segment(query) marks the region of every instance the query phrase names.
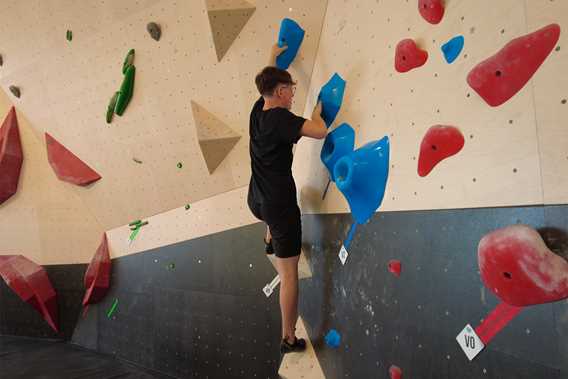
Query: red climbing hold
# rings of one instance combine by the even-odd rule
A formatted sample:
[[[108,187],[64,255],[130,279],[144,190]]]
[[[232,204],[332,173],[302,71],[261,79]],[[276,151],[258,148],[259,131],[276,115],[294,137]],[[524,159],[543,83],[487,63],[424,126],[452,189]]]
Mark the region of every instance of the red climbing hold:
[[[528,82],[556,45],[560,35],[560,26],[556,24],[551,24],[530,34],[512,40],[496,54],[475,66],[468,75],[467,82],[491,107],[499,106],[515,95]]]
[[[390,379],[402,379],[402,371],[398,366],[392,365],[391,365],[389,369]]]
[[[49,134],[45,133],[48,157],[49,162],[58,178],[63,181],[82,186],[88,185],[102,178],[101,176],[71,152],[62,145]]]
[[[438,24],[442,20],[444,13],[444,6],[441,0],[419,0],[418,5],[419,11],[422,17],[428,22],[432,24]]]
[[[38,265],[21,255],[5,255],[0,257],[0,275],[6,283],[21,299],[34,307],[43,317],[53,330],[58,331],[58,316],[57,299],[56,294],[44,269]]]
[[[524,225],[515,225],[496,230],[482,238],[478,247],[478,262],[482,279],[485,285],[497,295],[503,302],[516,307],[540,304],[562,300],[568,297],[568,262],[548,249],[541,237],[536,230]]]
[[[401,262],[398,260],[390,260],[388,264],[388,270],[397,277],[400,277],[402,267],[401,266]]]
[[[84,296],[83,305],[94,304],[100,302],[106,294],[110,286],[111,264],[110,256],[108,246],[108,242],[106,232],[93,258],[86,271],[84,279],[84,283],[87,291]]]
[[[397,44],[395,56],[395,68],[397,72],[403,73],[424,65],[428,58],[428,53],[425,51],[418,48],[415,42],[411,39],[404,39]]]
[[[428,175],[437,164],[444,159],[456,154],[464,147],[464,137],[458,128],[451,126],[434,125],[430,128],[424,136],[421,144],[418,165],[418,174],[422,177]]]
[[[0,205],[17,192],[21,168],[23,160],[23,155],[16,113],[13,106],[0,127]]]

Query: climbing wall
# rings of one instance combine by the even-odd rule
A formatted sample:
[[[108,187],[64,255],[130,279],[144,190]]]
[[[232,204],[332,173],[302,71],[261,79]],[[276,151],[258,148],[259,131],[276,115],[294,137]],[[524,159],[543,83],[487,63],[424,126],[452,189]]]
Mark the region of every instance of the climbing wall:
[[[71,2],[53,3],[6,1],[0,16],[0,32],[7,38],[1,49],[0,85],[4,91],[3,116],[12,104],[27,122],[20,125],[23,136],[35,136],[35,148],[42,161],[27,149],[22,177],[35,177],[40,182],[32,187],[23,183],[18,194],[0,208],[0,219],[18,234],[7,233],[1,250],[17,250],[36,257],[38,263],[88,262],[96,249],[103,231],[124,225],[133,220],[158,214],[247,185],[250,177],[248,158],[248,114],[258,96],[253,77],[267,64],[270,47],[276,42],[280,21],[285,17],[294,17],[308,32],[291,72],[300,84],[293,109],[300,114],[303,110],[327,1],[273,3],[266,1],[141,1],[127,0],[119,3],[91,2],[87,5]],[[103,178],[84,188],[59,182],[45,159],[45,131]],[[129,49],[134,49],[136,72],[133,96],[124,114],[106,123],[105,114],[110,98],[123,82],[122,63]],[[206,114],[231,133],[204,134],[202,114]],[[217,57],[217,41],[213,33],[231,36],[231,43],[224,43],[222,60]],[[153,40],[145,27],[152,21],[160,25],[162,31],[160,41]],[[39,199],[47,196],[61,199],[65,205],[53,205]],[[21,97],[15,97],[8,88],[14,85],[19,87]],[[35,200],[44,207],[33,214],[31,202]],[[41,167],[44,178],[30,172],[30,167]],[[249,9],[247,20],[238,18],[242,9]],[[238,31],[224,21],[241,22]],[[220,22],[212,21],[211,14],[223,15]],[[71,40],[66,39],[67,30],[74,32]]]
[[[3,31],[18,30],[9,44],[3,48],[2,86],[8,93],[8,86],[15,84],[21,88],[21,99],[12,98],[37,133],[48,132],[104,178],[89,189],[73,189],[106,228],[118,226],[137,216],[155,214],[247,184],[249,176],[247,139],[240,139],[211,175],[198,143],[191,101],[198,103],[241,136],[247,133],[248,113],[255,98],[254,75],[267,63],[269,47],[276,41],[280,20],[287,16],[294,17],[312,32],[306,39],[294,73],[305,89],[296,96],[296,110],[302,110],[326,2],[292,2],[268,8],[264,1],[251,5],[256,9],[220,60],[217,57],[206,2],[127,1],[118,6],[94,2],[87,13],[81,5],[68,4],[64,11],[52,5],[10,2],[3,13]],[[105,123],[104,113],[110,98],[122,81],[121,62],[130,48],[135,49],[136,80],[132,99],[123,117],[115,116],[110,126]],[[146,23],[155,21],[163,27],[160,41],[154,41],[146,31]],[[43,48],[34,49],[35,55],[25,51],[30,45],[22,43],[34,37]],[[19,14],[44,14],[49,16],[39,20],[13,16]],[[218,12],[243,3],[237,0],[212,11]],[[71,43],[64,38],[67,29],[74,31]],[[34,29],[51,31],[43,36]],[[88,16],[72,17],[80,12]],[[223,25],[213,25],[217,32]]]
[[[511,99],[500,107],[491,107],[467,84],[466,77],[474,66],[497,52],[511,40],[555,22],[565,31],[568,21],[565,2],[506,0],[498,3],[457,1],[447,2],[444,18],[437,26],[427,23],[417,11],[417,1],[365,1],[354,4],[337,1],[329,2],[314,71],[309,92],[314,95],[335,71],[347,81],[344,103],[333,126],[348,122],[356,131],[356,147],[384,136],[390,137],[390,169],[387,190],[382,206],[382,210],[405,210],[504,206],[566,202],[563,187],[567,165],[562,120],[568,118],[565,79],[561,69],[568,61],[568,56],[564,47],[567,33],[562,33],[559,41],[528,84]],[[294,166],[303,212],[342,212],[350,210],[342,195],[332,183],[324,202],[321,198],[329,176],[320,161],[321,141],[306,141],[298,145]],[[451,125],[460,129],[465,141],[463,149],[456,155],[443,161],[427,177],[420,177],[417,172],[420,144],[427,130],[434,125]],[[407,38],[414,39],[419,48],[428,52],[428,59],[424,65],[404,73],[395,71],[395,50],[398,42]],[[458,34],[464,37],[464,48],[452,64],[447,64],[440,47]],[[308,99],[306,114],[311,111],[315,98],[312,94]]]

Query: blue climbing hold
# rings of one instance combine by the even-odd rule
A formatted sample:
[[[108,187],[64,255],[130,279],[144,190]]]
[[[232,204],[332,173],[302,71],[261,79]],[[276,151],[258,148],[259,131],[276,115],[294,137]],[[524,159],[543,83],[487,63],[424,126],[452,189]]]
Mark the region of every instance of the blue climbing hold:
[[[305,31],[293,20],[288,18],[284,18],[281,23],[278,40],[278,46],[282,47],[287,44],[288,48],[276,58],[276,65],[278,68],[286,70],[295,58],[305,35]]]
[[[355,138],[355,133],[352,127],[348,123],[343,123],[327,135],[322,148],[320,156],[322,161],[329,173],[330,180],[335,182],[334,169],[335,163],[344,156],[352,152],[354,148]]]
[[[443,45],[441,48],[447,63],[451,63],[455,61],[461,52],[463,48],[464,44],[464,37],[460,35],[453,38]]]
[[[346,83],[336,72],[325,85],[321,89],[317,100],[322,102],[322,117],[325,122],[327,127],[329,128],[335,119],[342,104]]]
[[[389,159],[390,153],[389,140],[386,135],[380,140],[370,142],[339,159],[335,165],[334,170],[334,176],[337,187],[342,192],[349,204],[353,217],[358,224],[363,224],[367,222],[382,203],[386,187],[389,170]]]
[[[327,345],[333,348],[338,348],[340,344],[341,338],[340,334],[335,329],[331,329],[324,338]]]

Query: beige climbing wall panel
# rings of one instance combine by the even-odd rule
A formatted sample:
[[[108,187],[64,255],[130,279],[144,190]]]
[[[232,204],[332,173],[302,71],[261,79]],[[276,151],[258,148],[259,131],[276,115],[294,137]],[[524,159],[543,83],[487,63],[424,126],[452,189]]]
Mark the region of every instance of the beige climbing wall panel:
[[[220,143],[226,151],[210,160],[215,164],[206,165],[198,138],[192,110],[192,101],[198,104],[240,136],[248,135],[248,115],[258,95],[253,78],[267,63],[270,47],[276,42],[280,21],[285,17],[295,18],[306,30],[307,35],[297,58],[290,70],[301,86],[296,94],[294,111],[302,113],[327,2],[322,0],[307,2],[296,0],[284,2],[260,1],[243,2],[225,1],[152,1],[88,2],[22,2],[9,0],[4,3],[0,17],[0,34],[7,37],[1,48],[4,64],[0,69],[0,86],[28,119],[34,135],[41,139],[45,130],[101,175],[102,179],[88,188],[64,187],[82,200],[84,214],[92,214],[104,229],[112,229],[133,220],[158,214],[247,185],[250,178],[248,138],[232,139],[201,144]],[[207,11],[227,9],[256,8],[219,63]],[[122,117],[115,116],[110,126],[104,121],[108,101],[122,82],[122,62],[130,48],[135,49],[136,76],[132,100]],[[158,43],[146,32],[146,24],[153,21],[162,27],[162,39]],[[8,92],[9,85],[18,85],[23,93],[19,100]],[[73,41],[64,38],[68,29],[73,31]]]
[[[551,54],[532,79],[517,95],[500,107],[491,108],[467,85],[466,76],[475,65],[495,53],[511,40],[553,22],[559,23],[564,31],[561,42],[566,40],[565,32],[568,28],[568,13],[563,2],[535,1],[505,0],[497,3],[486,0],[473,2],[455,0],[448,3],[443,21],[438,25],[430,25],[421,18],[416,8],[416,1],[363,1],[355,3],[331,0],[328,6],[305,113],[311,112],[314,96],[333,73],[338,71],[347,81],[345,99],[335,125],[346,122],[356,129],[356,147],[388,135],[391,147],[390,174],[382,210],[436,209],[541,204],[556,195],[556,200],[565,195],[562,184],[568,180],[566,170],[565,128],[561,125],[568,108],[560,103],[565,86],[559,85],[552,91],[553,83],[564,83],[566,76],[561,68],[568,64],[565,49]],[[296,151],[294,169],[300,194],[299,198],[304,212],[341,212],[349,210],[347,203],[332,183],[325,201],[320,200],[328,177],[319,158],[322,142],[305,140],[300,142]],[[465,138],[465,146],[459,154],[440,163],[427,177],[422,178],[417,175],[417,162],[420,142],[427,129],[436,124],[459,126]],[[424,66],[403,74],[394,71],[394,57],[396,44],[404,38],[414,38],[430,55]],[[464,50],[452,65],[446,63],[440,49],[441,45],[456,35],[465,36]],[[541,154],[544,170],[545,186],[541,181]],[[556,142],[550,141],[556,135],[563,136]],[[544,147],[543,138],[549,139]]]
[[[48,162],[43,137],[34,135],[30,123],[21,112],[17,111],[20,135],[24,155],[24,159],[17,193],[0,206],[0,254],[21,254],[39,264],[85,263],[90,261],[97,248],[100,236],[104,230],[80,199],[70,189],[71,185],[58,180]],[[0,91],[0,117],[3,119],[12,106],[10,99]]]
[[[307,347],[305,352],[301,353],[296,353],[286,354],[283,359],[280,367],[279,374],[282,379],[295,379],[299,378],[306,379],[325,379],[325,376],[318,360],[314,349],[312,343],[309,338],[302,317],[298,319],[296,335],[300,338],[306,339]]]

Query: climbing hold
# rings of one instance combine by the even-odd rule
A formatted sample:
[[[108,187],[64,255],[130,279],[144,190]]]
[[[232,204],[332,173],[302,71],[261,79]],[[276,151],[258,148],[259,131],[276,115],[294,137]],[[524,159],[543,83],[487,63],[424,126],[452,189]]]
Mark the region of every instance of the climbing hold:
[[[118,303],[118,299],[114,299],[114,301],[111,307],[107,313],[107,317],[110,318],[115,311],[117,307]]]
[[[483,237],[479,243],[478,250],[478,261],[482,281],[491,290],[505,303],[518,307],[558,301],[568,298],[568,262],[548,249],[538,232],[530,227],[518,224],[496,230]]]
[[[178,162],[177,164],[177,168],[180,169],[184,166],[183,165],[182,162]]]
[[[560,26],[556,24],[551,24],[532,33],[517,38],[511,41],[495,54],[477,65],[469,72],[467,79],[468,84],[491,106],[495,107],[504,103],[522,89],[535,73],[556,45],[560,35]]]
[[[129,223],[129,226],[135,226],[142,223],[142,220],[136,220],[134,221]]]
[[[398,366],[392,365],[391,365],[389,369],[389,371],[390,379],[402,379],[402,371]]]
[[[130,227],[130,230],[134,230],[133,231],[141,228],[141,227],[146,225],[150,223],[148,221],[140,222],[142,221],[138,222],[137,222],[131,225],[129,223]]]
[[[106,121],[107,123],[111,123],[114,113],[118,96],[120,92],[118,90],[112,97],[110,100],[108,107],[107,106]]]
[[[12,85],[8,87],[10,88],[9,89],[15,97],[20,98],[21,94],[20,88],[16,86]]]
[[[419,12],[424,19],[428,22],[432,24],[438,24],[442,20],[444,13],[444,6],[441,0],[419,0],[418,3]]]
[[[128,68],[133,65],[135,54],[135,50],[133,49],[131,49],[127,54],[124,60],[123,64],[122,73],[125,74]]]
[[[409,71],[413,69],[421,66],[425,64],[428,58],[428,54],[426,51],[419,49],[414,40],[410,39],[404,39],[397,44],[395,55],[395,68],[397,72],[402,73]]]
[[[159,41],[161,36],[161,28],[158,24],[154,22],[151,22],[147,24],[147,30],[148,32],[154,40]]]
[[[386,136],[380,140],[372,141],[348,154],[339,159],[335,165],[334,170],[335,181],[338,188],[343,194],[348,202],[353,216],[358,224],[363,224],[367,222],[381,204],[383,199],[387,181],[389,169],[389,156],[390,150],[388,137]]]
[[[170,270],[170,271],[175,269],[175,265],[174,263],[170,263],[167,265],[167,269]]]
[[[191,204],[186,204],[185,206],[185,210],[189,210],[191,206],[189,205]]]
[[[137,158],[135,157],[131,158],[133,159],[133,161],[139,164],[142,164],[143,162]]]
[[[127,68],[116,102],[115,113],[120,116],[123,114],[132,97],[134,85],[135,73],[135,66],[131,65]]]
[[[23,159],[23,152],[21,142],[17,117],[15,107],[12,106],[0,127],[0,205],[17,193]]]
[[[278,39],[278,46],[282,48],[285,44],[288,48],[276,58],[276,65],[278,68],[286,70],[295,58],[305,35],[305,31],[300,27],[298,23],[293,20],[288,18],[284,18],[281,23]]]
[[[455,37],[451,39],[441,47],[441,49],[444,55],[445,60],[450,64],[454,62],[457,58],[463,49],[464,43],[464,37],[460,35]]]
[[[335,119],[342,105],[346,82],[336,72],[326,84],[322,87],[318,96],[318,101],[321,101],[322,105],[322,111],[321,115],[327,126],[329,128]]]
[[[322,148],[320,156],[323,163],[327,169],[331,181],[335,181],[334,172],[333,174],[335,163],[343,156],[352,152],[354,148],[355,137],[355,133],[352,127],[348,123],[343,123],[327,135]]]
[[[3,58],[1,54],[0,55],[0,66],[3,66]]]
[[[449,126],[435,125],[429,129],[423,138],[420,148],[418,167],[418,174],[422,177],[428,175],[437,164],[444,159],[456,154],[463,148],[465,141],[461,132],[457,127]]]
[[[333,329],[331,329],[324,338],[327,345],[333,348],[338,348],[340,344],[341,338],[341,337],[337,330]]]
[[[401,271],[402,270],[401,263],[399,260],[390,260],[388,263],[388,268],[389,272],[390,272],[397,277],[400,277]]]
[[[110,286],[111,263],[106,232],[105,233],[100,244],[87,269],[84,278],[84,282],[86,290],[83,300],[83,306],[100,302],[107,293]]]
[[[32,261],[21,255],[0,255],[0,275],[6,283],[22,300],[30,305],[41,314],[44,319],[55,332],[59,332],[58,327],[58,314],[57,295],[44,268]]]
[[[99,180],[101,176],[84,162],[47,133],[45,133],[48,161],[56,175],[60,180],[81,186],[86,186]]]
[[[71,30],[67,30],[66,34],[66,38],[68,41],[72,41],[73,35]]]

